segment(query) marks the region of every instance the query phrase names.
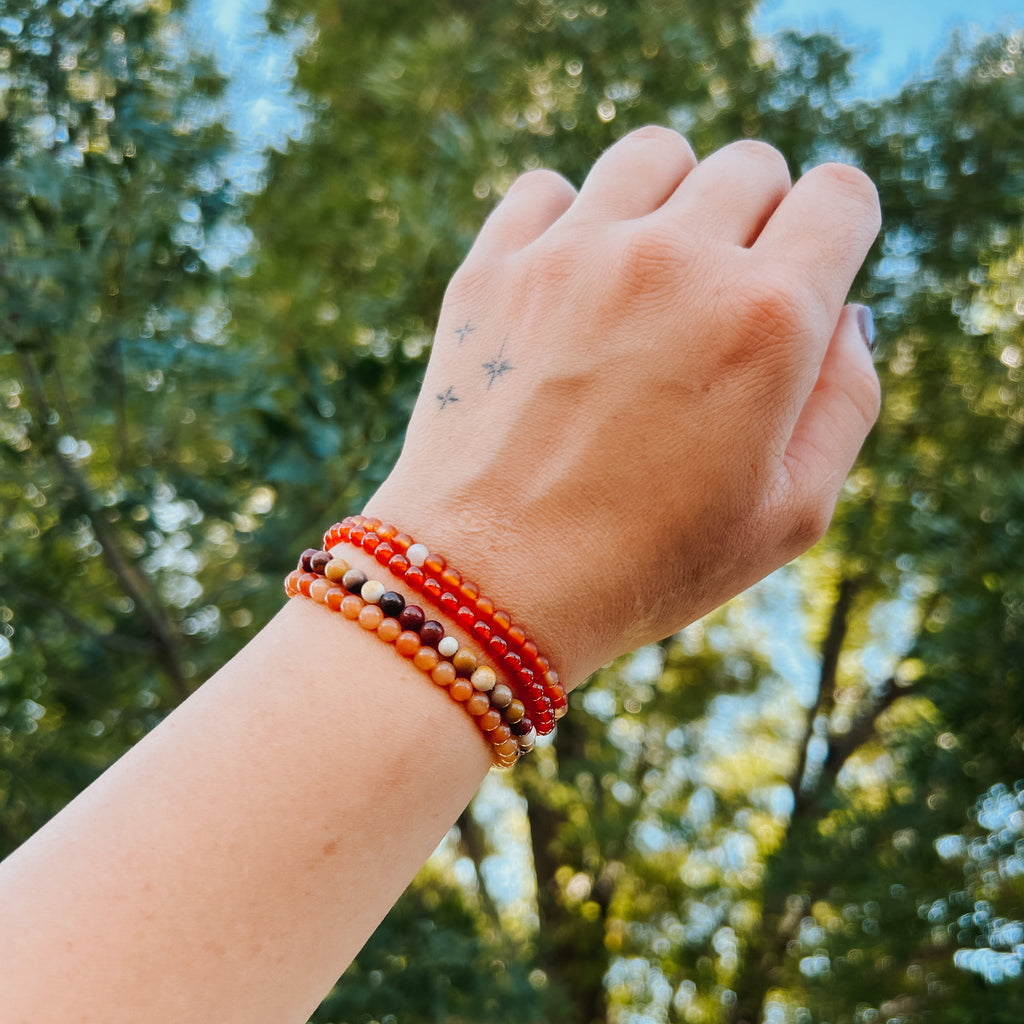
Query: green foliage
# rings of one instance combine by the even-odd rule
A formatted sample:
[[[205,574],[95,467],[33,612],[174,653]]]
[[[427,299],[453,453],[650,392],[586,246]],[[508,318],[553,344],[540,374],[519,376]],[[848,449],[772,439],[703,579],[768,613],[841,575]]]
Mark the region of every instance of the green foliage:
[[[0,434],[0,849],[10,849],[179,701],[274,611],[289,558],[387,473],[415,395],[444,287],[491,205],[523,168],[550,165],[578,184],[596,155],[625,131],[652,120],[677,126],[702,155],[736,137],[762,137],[782,149],[795,171],[836,156],[862,165],[880,185],[886,224],[854,296],[876,309],[885,405],[826,541],[807,558],[684,633],[607,668],[577,695],[555,741],[474,805],[441,860],[424,872],[314,1018],[318,1022],[556,1021],[821,1022],[1020,1020],[1024,1007],[1021,973],[1024,604],[1022,443],[1024,350],[1024,80],[1020,34],[951,47],[931,76],[876,104],[845,101],[850,56],[830,37],[784,35],[769,48],[749,35],[750,2],[582,4],[560,0],[499,0],[486,4],[279,3],[270,21],[307,37],[296,79],[313,121],[304,139],[271,159],[266,191],[251,202],[229,176],[233,140],[219,120],[222,83],[209,61],[191,50],[177,10],[158,3],[22,1],[0,19]],[[249,237],[254,243],[231,267],[214,255],[219,241]],[[533,865],[518,889],[496,866],[518,859]]]

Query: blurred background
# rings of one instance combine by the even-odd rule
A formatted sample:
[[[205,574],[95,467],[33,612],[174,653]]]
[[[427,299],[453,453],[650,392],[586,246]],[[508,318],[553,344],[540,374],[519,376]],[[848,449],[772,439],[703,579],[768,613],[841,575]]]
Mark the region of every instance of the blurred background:
[[[823,543],[704,622],[608,667],[577,693],[555,739],[507,776],[495,774],[314,1018],[318,1024],[696,1024],[1017,1023],[1024,1018],[1024,23],[1017,5],[972,5],[976,25],[943,4],[865,2],[843,15],[793,0],[761,7],[749,0],[415,0],[310,0],[266,5],[260,0],[1,0],[0,42],[0,855],[18,844],[200,684],[275,612],[294,555],[361,502],[388,470],[417,390],[444,286],[489,210],[520,170],[549,165],[578,184],[595,156],[630,128],[657,121],[686,133],[700,156],[738,137],[763,138],[783,151],[794,173],[833,157],[864,167],[881,189],[885,226],[851,297],[874,307],[885,405]]]

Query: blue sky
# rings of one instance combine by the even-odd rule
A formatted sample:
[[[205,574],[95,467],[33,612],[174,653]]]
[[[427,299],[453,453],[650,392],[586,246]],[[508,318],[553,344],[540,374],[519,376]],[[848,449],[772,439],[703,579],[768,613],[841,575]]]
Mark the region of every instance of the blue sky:
[[[855,3],[831,3],[818,0],[764,0],[754,22],[755,28],[764,35],[783,28],[828,31],[859,52],[857,94],[865,96],[875,96],[895,91],[906,78],[927,68],[943,47],[952,29],[958,27],[974,35],[992,31],[1024,28],[1024,2],[1019,0],[859,0]]]

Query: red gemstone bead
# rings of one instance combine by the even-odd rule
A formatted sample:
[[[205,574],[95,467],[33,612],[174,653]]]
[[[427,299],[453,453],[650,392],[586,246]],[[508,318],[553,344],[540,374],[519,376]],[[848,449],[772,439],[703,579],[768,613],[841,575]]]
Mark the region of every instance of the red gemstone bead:
[[[361,517],[364,525],[366,529],[375,532],[383,525],[380,519],[373,517]]]
[[[511,616],[505,610],[496,610],[492,616],[493,624],[501,631],[505,632],[509,631],[511,624]]]
[[[527,640],[521,647],[520,649],[524,656],[533,663],[536,664],[539,654],[537,646],[533,641]]]
[[[374,555],[379,564],[386,566],[390,560],[396,553],[390,543],[384,542],[380,542],[374,551]]]
[[[459,601],[455,594],[448,592],[442,592],[438,601],[439,608],[446,614],[450,616],[455,616],[459,608]]]
[[[476,607],[481,617],[489,619],[493,615],[495,608],[493,601],[485,596],[481,596],[476,603]]]
[[[405,571],[403,579],[405,583],[414,591],[418,593],[423,591],[425,580],[425,575],[422,569],[416,566],[411,566]]]
[[[398,531],[396,527],[389,524],[387,524],[380,527],[376,532],[381,539],[387,541],[391,541]]]
[[[488,642],[488,646],[492,653],[499,658],[508,653],[508,644],[501,636],[492,636]]]
[[[474,638],[483,643],[488,643],[492,638],[492,632],[489,625],[481,620],[476,620],[469,629]]]
[[[446,562],[444,558],[439,555],[433,554],[429,554],[424,562],[423,567],[430,574],[439,577],[446,567]]]
[[[519,625],[512,625],[507,631],[508,638],[510,643],[519,649],[526,641],[526,635],[524,630]]]
[[[375,533],[369,532],[362,537],[361,545],[364,550],[372,553],[381,542],[379,537]]]
[[[423,588],[423,592],[431,597],[436,601],[440,599],[441,594],[444,592],[440,583],[435,579],[427,577],[424,581]]]
[[[476,620],[476,615],[474,610],[461,604],[455,615],[455,620],[463,629],[470,630]]]
[[[407,534],[403,533],[398,533],[390,540],[395,549],[403,553],[407,552],[408,548],[414,543],[413,538]]]
[[[544,675],[544,682],[547,688],[551,688],[560,687],[560,679],[556,671],[552,670],[548,670]]]
[[[515,675],[523,667],[521,657],[516,653],[511,651],[502,656],[502,661],[505,667]]]
[[[348,541],[355,546],[359,546],[366,532],[361,526],[354,526],[349,530]]]
[[[541,703],[546,701],[546,695],[543,686],[539,683],[535,682],[524,686],[524,692],[533,703]]]
[[[404,554],[394,554],[388,562],[388,567],[390,571],[397,576],[402,576],[409,568],[411,564],[408,559]],[[392,545],[394,545],[394,541],[391,541]]]
[[[480,589],[478,585],[471,581],[463,580],[459,588],[460,593],[465,600],[471,604],[475,604],[480,595]]]

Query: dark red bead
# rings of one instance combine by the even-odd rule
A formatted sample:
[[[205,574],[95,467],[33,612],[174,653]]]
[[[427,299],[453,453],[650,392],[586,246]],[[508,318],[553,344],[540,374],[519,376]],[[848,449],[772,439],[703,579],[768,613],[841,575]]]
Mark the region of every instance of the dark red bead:
[[[310,571],[323,575],[327,564],[332,560],[330,555],[325,551],[321,550],[316,552],[310,559]]]
[[[379,606],[384,613],[385,617],[398,619],[405,607],[405,598],[400,594],[393,591],[387,591],[382,596],[379,602]]]
[[[374,555],[379,564],[386,566],[390,560],[396,553],[391,544],[386,542],[380,542],[374,551]]]
[[[438,644],[445,635],[445,630],[441,623],[435,620],[426,620],[420,630],[420,637],[421,641],[424,645],[436,648]]]
[[[471,634],[475,638],[482,643],[488,643],[492,637],[492,632],[490,626],[481,620],[476,620],[470,628]]]
[[[534,682],[524,687],[524,692],[532,702],[536,703],[546,701],[546,695],[543,687],[540,683]]]
[[[426,621],[423,609],[415,605],[407,605],[400,614],[398,618],[399,623],[403,630],[416,632],[419,633]]]
[[[438,607],[447,615],[455,617],[459,607],[459,602],[458,597],[454,594],[449,592],[445,592],[440,595],[438,602]]]
[[[497,657],[502,657],[508,653],[508,644],[501,636],[492,636],[488,642],[488,646],[492,653]]]
[[[318,550],[310,548],[303,551],[300,557],[298,565],[304,572],[311,572],[311,561],[314,555],[318,554]]]
[[[528,717],[525,716],[517,722],[510,725],[511,730],[514,735],[521,736],[525,735],[534,728],[534,722]]]
[[[424,580],[423,588],[423,592],[434,599],[435,602],[439,600],[443,590],[441,584],[435,579],[429,577]]]
[[[422,569],[416,566],[412,566],[404,572],[404,581],[409,588],[416,592],[422,592],[426,577]]]
[[[529,640],[528,640],[521,645],[520,649],[525,658],[529,660],[533,663],[536,663],[539,652],[536,644]]]

